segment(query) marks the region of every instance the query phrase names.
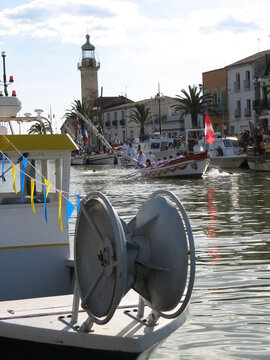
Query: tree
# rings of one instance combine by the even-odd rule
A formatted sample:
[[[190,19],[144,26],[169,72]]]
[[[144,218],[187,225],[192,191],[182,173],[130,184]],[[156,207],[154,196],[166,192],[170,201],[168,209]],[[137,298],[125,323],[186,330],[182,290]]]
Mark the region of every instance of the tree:
[[[73,119],[77,119],[80,125],[82,126],[83,124],[83,120],[79,119],[75,111],[75,110],[83,115],[89,116],[91,108],[84,103],[79,100],[75,100],[73,101],[75,102],[71,103],[71,107],[70,109],[66,109],[66,114],[65,112],[64,118],[69,119],[67,118]]]
[[[34,123],[30,128],[29,127],[28,134],[43,134],[48,133],[46,132],[52,133],[52,131],[51,127],[49,123],[47,124],[42,123],[40,122],[36,122],[38,123]],[[45,128],[45,132],[44,130]]]
[[[141,103],[137,103],[135,106],[135,110],[132,110],[132,114],[129,116],[130,118],[129,122],[134,122],[140,126],[140,136],[139,134],[140,140],[145,140],[145,124],[151,119],[150,108],[145,106],[145,104]]]
[[[194,85],[191,88],[190,84],[187,91],[183,89],[181,91],[183,95],[176,95],[175,99],[178,103],[174,106],[175,110],[182,112],[180,118],[180,119],[189,114],[191,115],[192,125],[193,128],[197,128],[198,118],[198,114],[204,114],[205,107],[209,105],[210,98],[209,94],[204,94],[201,89]]]
[[[66,109],[66,114],[65,112],[64,118],[68,119],[72,119],[76,120],[76,125],[75,132],[77,132],[77,124],[81,126],[79,127],[83,130],[86,126],[85,122],[79,117],[78,116],[75,111],[79,112],[80,113],[85,116],[91,117],[92,110],[90,106],[85,104],[82,100],[82,102],[79,100],[75,100],[73,101],[75,102],[71,103],[71,107],[70,109]],[[83,135],[83,140],[85,146],[85,135]]]

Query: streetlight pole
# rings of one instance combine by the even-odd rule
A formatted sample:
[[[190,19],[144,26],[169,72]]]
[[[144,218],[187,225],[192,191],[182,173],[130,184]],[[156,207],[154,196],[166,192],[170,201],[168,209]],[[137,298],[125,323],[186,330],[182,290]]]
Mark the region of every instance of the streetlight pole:
[[[205,127],[205,106],[204,99],[205,101],[204,94],[204,88],[203,84],[199,84],[200,93],[201,91],[202,93],[202,105],[203,115],[202,113],[203,119],[203,127]]]
[[[158,106],[159,120],[159,129],[160,137],[162,132],[161,123],[161,98],[162,96],[160,92],[160,85],[158,82],[158,92],[155,97],[155,98],[158,102]]]
[[[3,76],[4,90],[5,96],[8,96],[7,86],[6,75],[5,60],[6,55],[5,52],[2,52],[1,55],[3,59]]]

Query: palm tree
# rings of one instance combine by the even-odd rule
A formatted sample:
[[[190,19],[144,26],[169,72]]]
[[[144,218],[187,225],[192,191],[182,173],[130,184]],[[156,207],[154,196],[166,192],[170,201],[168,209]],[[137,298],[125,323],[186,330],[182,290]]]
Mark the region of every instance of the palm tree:
[[[88,116],[91,110],[91,108],[82,101],[82,102],[79,100],[75,100],[73,101],[75,102],[71,103],[71,107],[70,109],[66,109],[66,114],[65,112],[64,118],[77,119],[78,117],[75,111],[75,110],[83,115],[84,115]],[[83,126],[83,120],[79,119],[78,120],[81,126],[82,124]]]
[[[75,110],[85,116],[87,116],[91,115],[91,109],[89,105],[86,105],[82,100],[82,102],[79,100],[75,100],[73,101],[75,102],[71,103],[71,107],[70,109],[66,109],[66,114],[65,112],[64,118],[68,119],[72,119],[76,120],[76,124],[77,124],[81,125],[80,126],[82,130],[84,128],[86,124],[85,123],[82,119],[78,117],[75,111]],[[85,144],[85,136],[83,136],[84,146]],[[75,131],[76,133],[77,131],[77,125],[76,126]]]
[[[129,122],[133,122],[137,123],[140,127],[140,136],[139,134],[140,140],[144,140],[145,136],[145,125],[151,118],[150,111],[151,109],[150,108],[145,106],[145,104],[139,103],[138,102],[135,106],[135,110],[133,110],[131,115],[129,116],[130,118]]]
[[[48,132],[52,133],[50,124],[45,124],[40,122],[36,122],[38,123],[34,123],[30,128],[29,127],[28,134],[46,134],[44,133]]]
[[[183,96],[177,94],[175,100],[179,103],[174,106],[175,110],[182,112],[180,118],[180,119],[189,114],[191,115],[192,125],[193,128],[197,128],[198,114],[204,114],[205,107],[206,103],[208,106],[210,98],[209,94],[204,94],[201,89],[194,85],[191,88],[190,84],[188,87],[188,91],[182,89]]]

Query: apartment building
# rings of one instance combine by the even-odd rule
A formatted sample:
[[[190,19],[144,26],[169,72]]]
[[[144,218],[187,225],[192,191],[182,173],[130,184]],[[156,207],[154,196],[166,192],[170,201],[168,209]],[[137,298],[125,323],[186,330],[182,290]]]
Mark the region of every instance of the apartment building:
[[[227,84],[229,112],[230,132],[233,133],[238,133],[250,128],[249,123],[250,121],[257,125],[259,120],[263,121],[265,125],[265,130],[268,131],[270,125],[268,120],[270,107],[270,102],[267,87],[267,82],[269,77],[270,63],[270,50],[266,50],[255,54],[234,63],[226,67],[227,75]]]
[[[124,103],[117,106],[108,107],[103,110],[103,129],[105,137],[109,142],[119,141],[122,142],[128,138],[139,138],[140,126],[134,122],[131,121],[131,117],[136,108],[135,107],[137,103],[143,103],[146,107],[150,108],[150,120],[145,125],[145,134],[151,135],[156,134],[160,134],[163,136],[176,137],[180,134],[185,132],[185,121],[180,118],[180,113],[175,111],[173,107],[176,101],[172,98],[167,96],[155,97],[134,102]]]

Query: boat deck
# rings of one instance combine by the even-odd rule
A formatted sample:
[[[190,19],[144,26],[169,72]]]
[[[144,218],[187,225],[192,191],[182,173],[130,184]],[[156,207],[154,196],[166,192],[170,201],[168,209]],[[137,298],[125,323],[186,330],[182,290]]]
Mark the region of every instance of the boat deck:
[[[143,351],[151,345],[156,343],[158,339],[162,340],[164,336],[168,336],[186,321],[187,315],[187,310],[178,318],[171,320],[159,318],[157,326],[146,326],[146,318],[151,312],[151,308],[145,307],[145,315],[141,320],[135,319],[138,307],[138,301],[133,300],[135,294],[132,290],[130,294],[123,298],[112,319],[106,325],[100,325],[94,324],[89,333],[85,332],[79,331],[80,327],[87,318],[87,313],[80,308],[77,323],[71,325],[71,318],[73,295],[40,298],[1,302],[0,305],[0,337],[4,337],[57,345],[94,349],[112,350],[112,349],[135,353],[139,353]]]

